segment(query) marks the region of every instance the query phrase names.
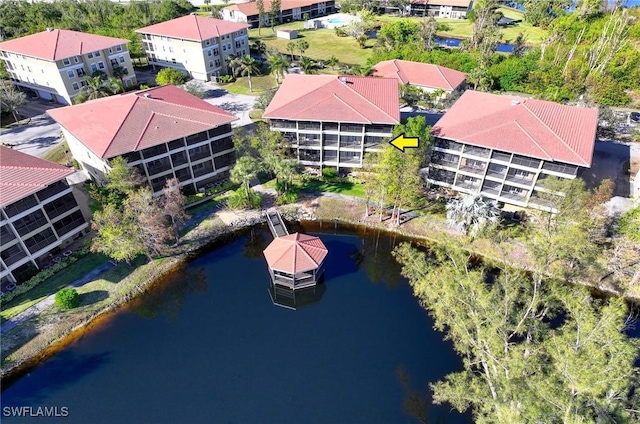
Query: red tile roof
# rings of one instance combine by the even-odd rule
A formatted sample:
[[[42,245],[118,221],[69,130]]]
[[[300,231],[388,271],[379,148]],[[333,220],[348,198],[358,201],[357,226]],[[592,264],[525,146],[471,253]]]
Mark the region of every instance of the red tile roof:
[[[328,252],[322,241],[318,237],[297,233],[281,237],[279,237],[273,240],[263,253],[270,268],[276,270],[292,274],[308,271],[315,269],[322,263]]]
[[[241,11],[247,17],[259,14],[256,1],[247,1],[249,2],[239,3],[225,7],[224,9]],[[324,2],[324,0],[282,0],[280,10],[284,11],[296,8],[300,8]],[[271,7],[271,0],[264,0],[264,7],[265,13],[268,13]]]
[[[137,33],[142,33],[151,34],[196,41],[202,41],[223,35],[229,34],[243,29],[250,28],[250,25],[243,23],[230,22],[209,17],[194,15],[187,15],[181,17],[149,26],[136,30]]]
[[[311,75],[288,74],[263,115],[266,119],[282,119],[337,122],[398,124],[400,120],[398,88],[397,79],[350,76]]]
[[[465,81],[466,75],[462,72],[441,66],[432,64],[423,63],[400,60],[388,60],[376,64],[372,69],[375,76],[395,78],[402,84],[408,84],[417,85],[430,88],[446,90],[454,90]]]
[[[6,147],[0,146],[0,207],[4,207],[40,190],[51,184],[68,176],[74,173],[73,170],[59,165]]]
[[[439,137],[460,141],[469,144],[515,153],[540,159],[558,161],[587,167],[591,166],[598,118],[598,109],[563,105],[547,101],[502,95],[498,95],[467,90],[432,129],[433,134]]]
[[[80,55],[115,46],[125,44],[130,42],[130,40],[68,30],[63,30],[56,29],[49,31],[45,31],[11,40],[0,43],[0,50],[21,54],[47,60],[59,60],[77,55]]]
[[[229,123],[238,119],[235,116],[192,95],[177,87],[169,85],[136,92],[94,100],[82,104],[49,110],[48,114],[98,156],[102,158],[110,158],[126,153],[143,149]]]

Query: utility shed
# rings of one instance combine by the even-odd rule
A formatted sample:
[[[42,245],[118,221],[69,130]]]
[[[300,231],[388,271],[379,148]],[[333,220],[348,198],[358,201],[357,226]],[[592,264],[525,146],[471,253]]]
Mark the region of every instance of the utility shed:
[[[293,29],[288,29],[284,28],[282,29],[278,29],[276,34],[278,38],[282,38],[285,39],[290,40],[298,38],[298,35],[297,30]]]

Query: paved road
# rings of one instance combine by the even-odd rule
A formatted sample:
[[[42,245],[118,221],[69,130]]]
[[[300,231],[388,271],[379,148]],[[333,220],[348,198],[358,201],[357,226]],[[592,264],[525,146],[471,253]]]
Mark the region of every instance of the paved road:
[[[211,104],[219,107],[228,112],[233,114],[240,119],[231,124],[234,127],[243,126],[253,123],[249,116],[250,111],[253,109],[257,98],[256,96],[232,94],[212,83],[206,83],[205,85],[208,90],[207,96],[204,100]]]
[[[0,129],[0,143],[13,145],[14,149],[31,155],[40,157],[61,141],[61,129],[59,125],[44,112],[50,109],[64,106],[37,99],[27,100],[25,105],[19,109],[20,116],[31,118],[29,122],[26,124]]]

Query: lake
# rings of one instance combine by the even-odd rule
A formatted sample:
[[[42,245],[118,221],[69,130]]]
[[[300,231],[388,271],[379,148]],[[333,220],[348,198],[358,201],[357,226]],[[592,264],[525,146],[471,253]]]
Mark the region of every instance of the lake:
[[[33,422],[34,418],[6,417],[5,407],[67,407],[67,418],[37,418],[37,422],[96,423],[417,423],[411,415],[420,415],[428,393],[428,384],[463,366],[442,334],[432,330],[432,320],[419,305],[389,252],[400,239],[373,231],[355,233],[319,234],[329,250],[324,284],[283,302],[287,307],[274,305],[266,264],[261,252],[271,240],[270,232],[260,228],[205,253],[152,288],[150,292],[125,307],[2,391],[3,423]],[[470,416],[451,412],[449,406],[429,406],[429,420],[438,418],[447,423],[470,423]]]

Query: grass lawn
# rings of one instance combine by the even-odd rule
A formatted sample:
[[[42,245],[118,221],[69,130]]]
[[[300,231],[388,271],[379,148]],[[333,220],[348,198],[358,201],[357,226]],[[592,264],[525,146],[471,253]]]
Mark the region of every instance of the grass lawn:
[[[376,44],[375,40],[367,40],[367,48],[361,49],[355,39],[351,37],[337,37],[333,29],[303,30],[304,26],[304,22],[298,22],[293,22],[279,26],[279,27],[298,30],[299,38],[306,40],[309,44],[309,49],[305,51],[304,55],[316,61],[325,61],[334,56],[342,63],[350,65],[354,65],[363,66],[372,53],[372,48]],[[282,54],[290,55],[286,48],[290,40],[277,38],[270,28],[264,28],[258,36],[258,29],[253,29],[249,30],[249,36],[251,40],[261,39],[269,48],[277,48]],[[300,56],[300,51],[296,48],[293,55]],[[298,40],[293,40],[294,44]]]
[[[71,162],[73,158],[66,141],[64,141],[53,148],[44,154],[42,158],[49,161],[63,165]]]
[[[301,191],[312,192],[329,192],[364,198],[365,196],[364,185],[347,180],[325,181],[317,179],[307,179],[303,181],[299,181],[296,183],[299,187]],[[273,179],[261,185],[264,186],[262,187],[276,189],[276,180]]]
[[[506,28],[499,30],[503,35],[503,42],[514,41],[518,34],[522,32],[526,35],[528,44],[537,45],[547,36],[547,31],[533,26],[524,21],[511,27]],[[447,19],[435,18],[439,23],[443,23],[449,26],[450,30],[437,32],[439,36],[447,36],[457,38],[470,38],[472,34],[472,23],[465,19]],[[396,22],[401,19],[408,19],[416,21],[420,21],[422,17],[404,17],[385,15],[376,16],[376,20],[382,23]],[[505,16],[514,19],[523,19],[523,13],[514,9],[504,7],[499,9]]]
[[[265,91],[276,87],[274,75],[268,74],[270,75],[258,75],[252,76],[252,84],[253,92],[249,91],[248,78],[246,77],[240,77],[235,82],[227,84],[220,84],[220,87],[232,93],[236,94],[253,95],[257,96]]]
[[[81,277],[109,260],[105,255],[93,253],[88,254],[25,293],[16,297],[6,304],[2,306],[2,311],[0,311],[0,318],[2,322],[15,316],[26,309],[35,304]]]

